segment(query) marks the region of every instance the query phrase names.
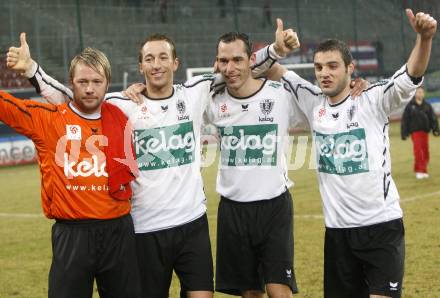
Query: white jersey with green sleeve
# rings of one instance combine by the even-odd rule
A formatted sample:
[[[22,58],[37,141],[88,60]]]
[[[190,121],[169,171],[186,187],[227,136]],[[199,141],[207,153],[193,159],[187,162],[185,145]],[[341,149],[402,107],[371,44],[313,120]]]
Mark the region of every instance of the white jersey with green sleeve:
[[[207,118],[218,128],[220,143],[220,159],[217,180],[217,192],[222,196],[234,201],[243,202],[266,200],[276,197],[293,185],[287,174],[286,150],[289,142],[288,135],[288,129],[293,125],[297,115],[292,102],[290,93],[284,89],[282,83],[265,80],[259,90],[246,98],[237,98],[229,94],[227,89],[222,93],[215,95],[209,105],[206,114]]]
[[[345,228],[365,226],[385,222],[402,217],[402,211],[399,204],[399,195],[391,173],[390,145],[388,132],[389,128],[389,114],[411,100],[419,83],[415,85],[407,73],[406,64],[394,74],[390,79],[381,81],[372,85],[358,97],[354,98],[349,96],[337,104],[332,105],[329,100],[318,87],[303,79],[291,71],[287,72],[281,80],[285,87],[290,90],[293,100],[305,114],[312,130],[320,191],[322,199],[326,226],[332,228]]]
[[[202,216],[206,211],[206,199],[203,189],[203,183],[200,171],[201,159],[200,137],[203,114],[210,97],[210,89],[219,77],[212,75],[197,76],[183,84],[173,86],[173,92],[170,97],[161,99],[150,99],[144,96],[144,101],[142,105],[138,105],[126,98],[120,93],[112,93],[106,94],[106,101],[120,108],[129,119],[133,128],[134,149],[139,169],[139,176],[132,184],[133,191],[132,204],[132,215],[136,233],[145,233],[175,227],[192,221]],[[67,98],[72,97],[72,91],[47,75],[39,67],[31,80],[42,95],[52,102],[59,102],[63,95]]]

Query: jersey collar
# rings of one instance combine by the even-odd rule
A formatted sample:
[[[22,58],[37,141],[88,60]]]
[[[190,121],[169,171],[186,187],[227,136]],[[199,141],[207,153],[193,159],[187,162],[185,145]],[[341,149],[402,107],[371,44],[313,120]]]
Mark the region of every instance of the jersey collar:
[[[339,102],[335,104],[332,104],[329,99],[327,96],[327,101],[330,107],[336,107],[343,104],[350,96],[350,94],[348,94],[344,99]]]
[[[82,118],[84,118],[88,120],[97,120],[101,118],[101,116],[100,112],[93,113],[91,114],[87,114],[80,111],[73,105],[71,101],[68,104],[69,108],[76,114]]]

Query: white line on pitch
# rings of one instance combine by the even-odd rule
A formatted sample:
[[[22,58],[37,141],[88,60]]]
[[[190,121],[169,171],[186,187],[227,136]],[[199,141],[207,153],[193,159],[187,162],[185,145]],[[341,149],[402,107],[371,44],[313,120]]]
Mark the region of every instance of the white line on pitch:
[[[44,215],[40,213],[0,213],[0,217],[9,217],[26,218],[37,218],[39,217],[44,218]]]
[[[436,192],[430,193],[412,197],[408,198],[401,199],[401,201],[402,203],[414,201],[421,199],[428,198],[426,197],[431,197],[436,195],[440,195],[440,191],[438,191]]]
[[[299,215],[294,215],[295,218],[312,219],[321,219],[325,217],[323,215],[313,214],[297,214]]]

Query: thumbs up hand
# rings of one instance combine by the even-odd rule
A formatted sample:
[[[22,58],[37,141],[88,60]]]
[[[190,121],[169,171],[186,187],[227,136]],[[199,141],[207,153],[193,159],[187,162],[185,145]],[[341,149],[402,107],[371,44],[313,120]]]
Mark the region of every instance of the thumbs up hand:
[[[415,16],[411,9],[406,9],[406,14],[410,24],[414,31],[418,34],[424,39],[432,39],[437,31],[437,21],[433,17],[426,13],[418,12]]]
[[[284,30],[283,23],[282,19],[277,18],[277,28],[275,33],[275,37],[274,50],[279,56],[284,57],[290,53],[295,49],[300,47],[300,43],[296,32],[291,29]]]
[[[7,56],[6,63],[8,68],[14,70],[18,72],[23,73],[31,69],[33,60],[30,55],[29,47],[26,41],[26,33],[20,33],[20,47],[10,47]]]

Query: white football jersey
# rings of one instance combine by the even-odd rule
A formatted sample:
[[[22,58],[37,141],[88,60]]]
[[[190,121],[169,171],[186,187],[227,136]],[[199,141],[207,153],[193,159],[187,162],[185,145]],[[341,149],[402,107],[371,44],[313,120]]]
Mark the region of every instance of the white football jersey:
[[[372,85],[358,97],[354,98],[349,96],[337,104],[332,105],[329,100],[318,87],[303,79],[290,70],[283,76],[282,81],[285,87],[290,90],[293,100],[305,114],[312,130],[320,191],[322,199],[326,226],[333,228],[341,228],[365,226],[388,221],[402,217],[402,211],[399,204],[399,195],[391,174],[390,146],[388,133],[389,125],[388,115],[409,101],[413,96],[418,85],[413,83],[408,74],[405,65],[388,80],[381,81]]]
[[[266,80],[258,91],[245,98],[237,98],[229,94],[227,89],[222,93],[216,94],[210,102],[206,115],[209,121],[218,128],[220,143],[220,158],[217,179],[217,192],[228,199],[241,202],[255,201],[272,199],[282,193],[294,184],[288,178],[287,171],[286,150],[289,142],[288,130],[298,118],[289,92],[278,82]]]

